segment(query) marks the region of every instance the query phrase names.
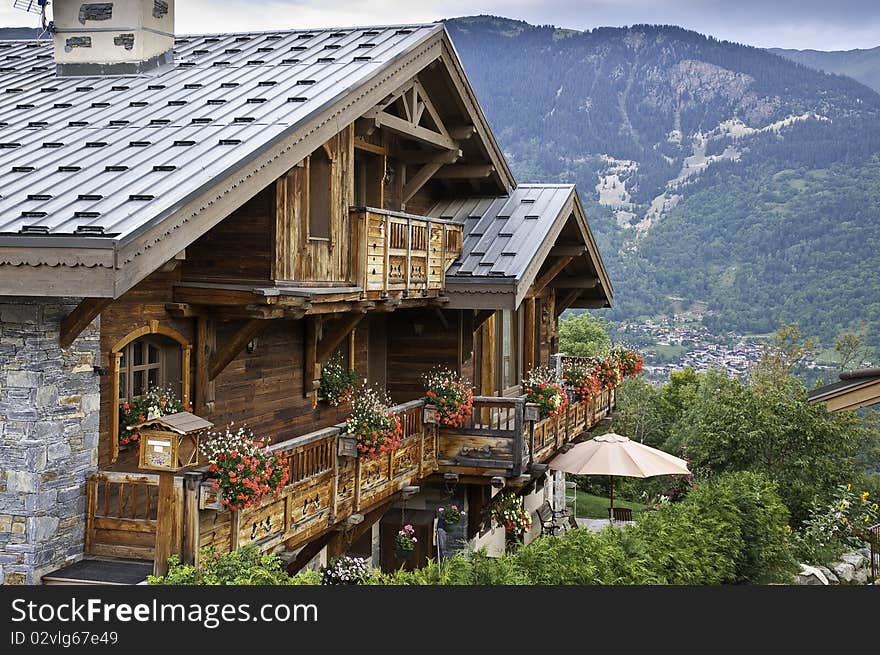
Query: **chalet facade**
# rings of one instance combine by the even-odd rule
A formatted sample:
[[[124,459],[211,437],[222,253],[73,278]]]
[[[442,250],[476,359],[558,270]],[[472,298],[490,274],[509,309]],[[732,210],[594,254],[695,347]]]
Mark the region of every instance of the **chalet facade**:
[[[291,569],[346,551],[373,556],[375,563],[393,567],[393,539],[403,520],[416,526],[421,546],[410,566],[437,556],[432,525],[438,505],[456,501],[470,509],[458,539],[492,547],[504,542],[503,531],[482,520],[481,509],[501,487],[527,496],[530,508],[556,492],[543,462],[602,419],[613,406],[613,391],[592,403],[573,404],[564,416],[542,420],[529,416],[519,381],[557,351],[557,318],[567,307],[609,307],[613,291],[576,191],[570,185],[516,184],[442,24],[173,37],[173,1],[163,15],[137,13],[150,4],[117,0],[110,17],[69,12],[72,3],[56,2],[54,42],[0,43],[0,321],[0,582],[39,584],[43,575],[85,558],[148,562],[160,571],[170,553],[194,562],[201,546],[226,551],[251,543],[292,556]],[[165,474],[142,468],[137,449],[120,444],[120,406],[155,386],[169,387],[202,423],[246,425],[290,459],[290,480],[277,499],[234,512],[211,505],[203,460]],[[352,457],[341,445],[347,411],[318,401],[321,366],[336,354],[361,378],[390,394],[402,419],[403,442],[392,454],[375,458]],[[453,430],[426,423],[421,375],[443,364],[474,382],[475,411],[469,426]]]

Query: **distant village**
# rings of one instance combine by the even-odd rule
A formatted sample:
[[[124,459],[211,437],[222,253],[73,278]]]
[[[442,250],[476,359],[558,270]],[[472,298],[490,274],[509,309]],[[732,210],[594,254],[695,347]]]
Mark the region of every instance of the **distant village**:
[[[660,317],[632,323],[615,323],[617,338],[640,349],[645,359],[645,373],[649,381],[660,384],[667,382],[671,373],[689,367],[698,372],[719,369],[734,377],[744,378],[760,359],[764,341],[762,337],[744,336],[731,331],[721,334],[713,334],[701,324],[702,314],[692,312],[672,317]],[[836,371],[836,367],[809,360],[804,363],[804,369],[810,378],[822,377],[827,371],[830,375]]]

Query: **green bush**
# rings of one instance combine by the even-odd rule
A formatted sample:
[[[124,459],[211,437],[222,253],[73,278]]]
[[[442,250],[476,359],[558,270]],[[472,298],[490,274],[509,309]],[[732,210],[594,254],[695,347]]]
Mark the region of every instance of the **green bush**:
[[[198,567],[181,563],[177,556],[169,557],[169,570],[166,576],[148,576],[148,584],[153,585],[299,585],[320,583],[320,575],[312,571],[304,572],[292,577],[287,574],[280,559],[275,554],[262,554],[254,544],[223,555],[216,552],[211,547],[200,550],[200,561]]]

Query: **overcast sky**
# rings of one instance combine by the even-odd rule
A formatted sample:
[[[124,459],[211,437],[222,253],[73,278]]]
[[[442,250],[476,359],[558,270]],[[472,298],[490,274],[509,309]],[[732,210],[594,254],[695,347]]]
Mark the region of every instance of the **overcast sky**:
[[[576,29],[649,23],[675,24],[721,38],[763,47],[808,48],[830,50],[877,47],[880,43],[880,0],[430,0],[197,0],[177,0],[177,31],[194,33],[220,31],[266,30],[305,27],[393,24],[436,20],[441,18],[484,13],[525,20],[534,24],[549,24]],[[12,0],[0,0],[0,26],[37,26],[37,19],[12,8]]]

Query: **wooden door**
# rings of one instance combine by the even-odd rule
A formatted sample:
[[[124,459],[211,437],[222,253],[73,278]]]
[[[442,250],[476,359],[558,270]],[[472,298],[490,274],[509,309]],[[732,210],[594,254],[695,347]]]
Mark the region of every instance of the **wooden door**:
[[[400,508],[393,508],[386,513],[380,521],[380,559],[382,571],[391,572],[400,569],[402,565],[405,570],[412,570],[426,566],[429,559],[436,559],[436,548],[433,542],[433,536],[435,513],[429,510],[406,510],[402,513]],[[401,560],[395,556],[395,539],[398,533],[406,523],[412,525],[415,530],[415,536],[417,540],[416,547],[411,556],[406,560]]]

